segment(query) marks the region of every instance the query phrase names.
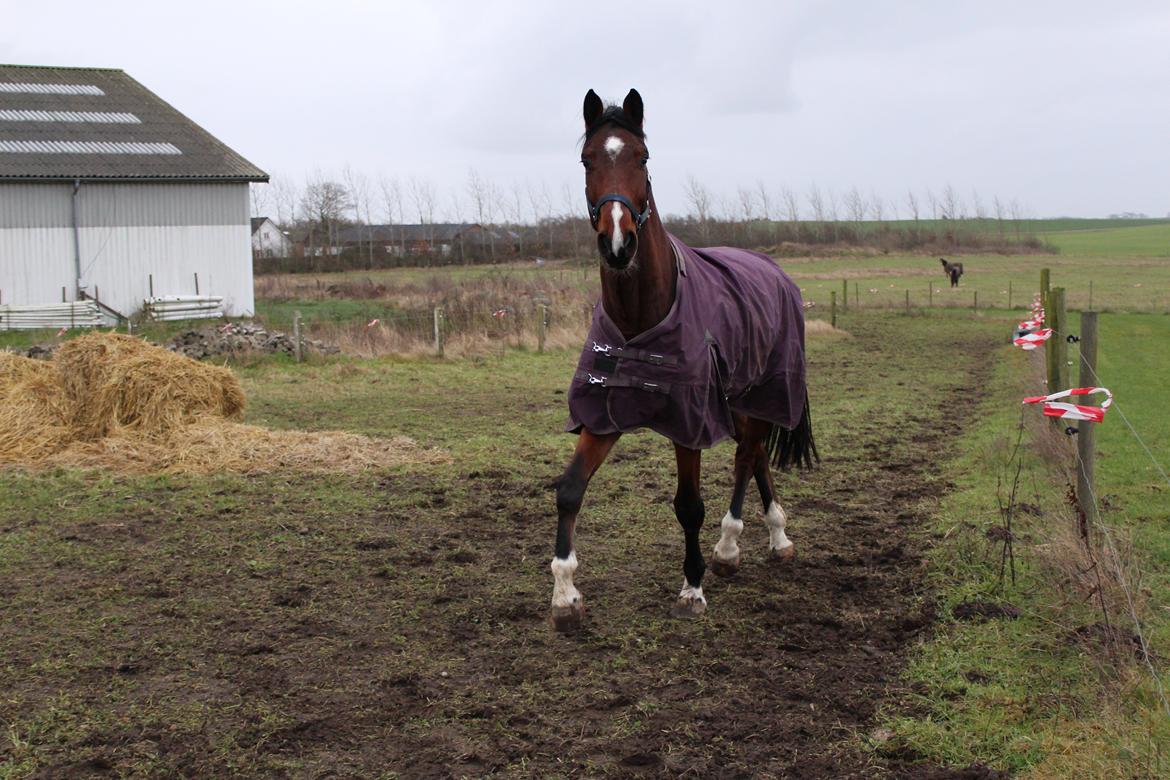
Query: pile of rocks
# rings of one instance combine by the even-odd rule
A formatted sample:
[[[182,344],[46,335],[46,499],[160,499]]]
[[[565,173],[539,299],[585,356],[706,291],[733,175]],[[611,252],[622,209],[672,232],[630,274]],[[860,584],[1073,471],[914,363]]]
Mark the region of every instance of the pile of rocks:
[[[268,330],[256,325],[241,323],[230,323],[220,326],[212,326],[180,333],[165,345],[167,349],[198,360],[222,356],[229,356],[252,352],[295,354],[295,343],[293,337],[285,333]],[[319,341],[302,337],[303,349],[307,352],[317,352],[323,354],[337,354],[340,348]]]

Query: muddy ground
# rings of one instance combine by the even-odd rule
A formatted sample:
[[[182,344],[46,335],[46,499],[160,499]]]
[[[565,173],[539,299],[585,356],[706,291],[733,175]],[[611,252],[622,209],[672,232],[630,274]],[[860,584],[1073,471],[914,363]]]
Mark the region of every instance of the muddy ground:
[[[284,479],[76,487],[90,511],[23,498],[27,485],[7,491],[1,539],[27,541],[20,560],[10,556],[0,596],[9,605],[0,629],[6,675],[0,714],[13,728],[0,738],[0,758],[13,776],[52,777],[623,777],[960,778],[999,777],[983,768],[945,769],[915,764],[915,756],[866,745],[880,708],[910,699],[898,676],[907,653],[938,618],[924,579],[927,519],[950,484],[942,465],[954,448],[996,342],[987,328],[926,331],[909,342],[894,338],[897,321],[857,330],[850,344],[813,352],[814,413],[824,408],[821,469],[780,483],[798,558],[784,565],[765,559],[767,534],[753,493],[747,505],[742,569],[728,581],[707,575],[708,615],[694,622],[673,621],[667,611],[681,583],[682,542],[668,506],[674,485],[668,447],[649,434],[626,437],[591,489],[578,530],[579,584],[588,608],[586,628],[577,636],[556,636],[547,625],[557,456],[534,449],[518,461],[457,465],[447,472],[403,472],[372,480]],[[706,457],[704,548],[713,545],[730,490],[730,450],[724,446]],[[531,411],[564,404],[551,393],[527,403]],[[828,402],[828,396],[870,396],[858,408]]]

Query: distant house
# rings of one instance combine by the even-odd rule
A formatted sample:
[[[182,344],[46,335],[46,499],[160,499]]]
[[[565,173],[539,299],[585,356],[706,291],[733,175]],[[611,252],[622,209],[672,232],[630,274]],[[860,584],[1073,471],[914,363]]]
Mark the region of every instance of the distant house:
[[[486,247],[494,243],[497,252],[511,252],[518,238],[511,230],[489,229],[474,223],[433,223],[429,224],[405,224],[353,225],[340,228],[334,242],[343,250],[356,250],[371,246],[393,256],[425,254],[438,254],[444,256],[458,256],[464,253],[482,253]]]
[[[95,298],[124,316],[140,310],[146,297],[195,294],[221,296],[228,315],[254,313],[249,217],[249,183],[268,181],[267,175],[121,70],[0,65],[0,288],[4,304],[44,304]]]
[[[257,217],[251,219],[252,237],[252,250],[255,257],[287,257],[292,255],[293,242],[269,217]]]

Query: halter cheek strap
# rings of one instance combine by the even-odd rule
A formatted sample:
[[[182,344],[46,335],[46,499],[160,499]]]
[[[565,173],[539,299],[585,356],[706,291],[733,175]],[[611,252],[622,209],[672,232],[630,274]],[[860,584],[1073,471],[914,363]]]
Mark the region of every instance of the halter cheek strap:
[[[600,217],[602,206],[609,202],[617,202],[629,209],[636,224],[636,228],[640,230],[652,213],[649,195],[650,183],[648,178],[647,185],[647,196],[646,205],[642,212],[638,210],[630,199],[620,194],[614,193],[605,194],[595,202],[587,202],[591,223],[596,225]]]

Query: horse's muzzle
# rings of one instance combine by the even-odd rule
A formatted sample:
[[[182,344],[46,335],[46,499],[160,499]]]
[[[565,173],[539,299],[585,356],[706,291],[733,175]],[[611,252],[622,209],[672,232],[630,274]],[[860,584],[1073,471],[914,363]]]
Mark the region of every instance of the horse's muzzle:
[[[599,254],[607,266],[614,271],[625,271],[633,261],[636,255],[638,247],[638,239],[635,231],[626,231],[621,245],[615,253],[612,240],[608,235],[599,233],[597,237]]]

